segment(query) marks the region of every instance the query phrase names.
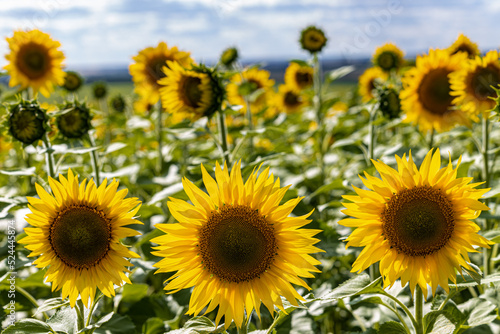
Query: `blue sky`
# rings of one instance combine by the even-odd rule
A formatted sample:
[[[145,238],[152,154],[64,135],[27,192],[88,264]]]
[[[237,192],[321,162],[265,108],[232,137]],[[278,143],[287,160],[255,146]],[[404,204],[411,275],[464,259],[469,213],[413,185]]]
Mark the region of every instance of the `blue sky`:
[[[131,63],[131,57],[144,47],[156,45],[160,41],[165,41],[169,45],[177,45],[181,50],[190,51],[196,60],[208,62],[215,60],[225,47],[235,45],[246,60],[256,60],[303,58],[308,56],[298,48],[299,30],[313,23],[326,31],[329,41],[323,54],[324,58],[346,58],[370,56],[376,47],[388,41],[394,42],[409,54],[421,53],[432,47],[445,47],[452,43],[461,31],[465,33],[484,50],[498,48],[500,41],[495,29],[500,15],[500,1],[432,0],[415,1],[405,0],[168,0],[34,0],[10,1],[2,0],[0,6],[0,49],[3,54],[7,53],[7,44],[4,37],[11,36],[14,29],[37,28],[48,33],[62,43],[62,48],[67,58],[66,63],[68,67],[123,66]],[[0,65],[6,64],[2,57]]]

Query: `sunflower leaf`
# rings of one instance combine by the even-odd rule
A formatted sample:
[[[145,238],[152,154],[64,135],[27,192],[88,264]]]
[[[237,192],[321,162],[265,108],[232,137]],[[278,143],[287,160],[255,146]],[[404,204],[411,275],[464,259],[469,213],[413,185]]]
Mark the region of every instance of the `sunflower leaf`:
[[[366,294],[371,294],[376,293],[383,292],[381,285],[382,278],[380,277],[372,282],[367,274],[362,274],[354,277],[340,285],[322,297],[321,298],[323,302],[330,302],[338,299]]]
[[[27,318],[29,319],[22,319],[18,321],[14,324],[6,328],[1,334],[39,334],[54,333],[54,330],[46,323],[39,320],[33,319]]]
[[[46,322],[51,325],[54,330],[63,332],[68,333],[75,333],[77,330],[77,316],[75,310],[68,306],[66,306],[57,310],[55,314]]]
[[[407,334],[407,332],[403,325],[397,322],[393,321],[389,321],[389,322],[384,323],[380,326],[379,331],[379,333],[390,334]]]
[[[51,298],[44,301],[42,305],[40,305],[36,311],[35,316],[42,313],[47,311],[52,310],[58,309],[69,304],[69,300],[62,300],[60,296],[56,298]]]

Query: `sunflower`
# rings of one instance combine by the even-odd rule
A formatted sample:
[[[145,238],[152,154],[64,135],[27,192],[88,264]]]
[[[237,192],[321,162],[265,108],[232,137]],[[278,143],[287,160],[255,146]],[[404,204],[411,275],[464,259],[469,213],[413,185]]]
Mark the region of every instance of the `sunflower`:
[[[123,113],[127,107],[127,104],[125,99],[121,94],[117,94],[119,95],[116,95],[111,99],[109,103],[113,110],[119,113]]]
[[[220,57],[220,61],[225,67],[230,68],[231,68],[233,64],[237,61],[239,54],[238,56],[238,51],[235,47],[231,47],[226,49],[225,49]]]
[[[457,97],[453,101],[454,104],[459,105],[462,110],[468,113],[475,119],[477,119],[476,115],[482,112],[487,112],[495,107],[495,102],[492,98],[496,97],[498,93],[490,86],[497,87],[500,83],[500,70],[499,55],[497,51],[490,51],[482,58],[478,56],[472,60],[468,60],[460,70],[455,72],[450,75],[451,89],[453,90],[450,94]]]
[[[105,98],[108,93],[108,90],[107,83],[103,81],[97,81],[99,82],[95,82],[92,86],[92,90],[94,98],[98,100]]]
[[[284,112],[288,114],[299,113],[303,108],[307,104],[302,95],[293,88],[287,85],[279,85],[278,92],[275,96],[274,100],[274,104],[276,108],[279,112]]]
[[[309,26],[301,31],[300,39],[299,41],[302,48],[303,49],[312,53],[320,52],[323,49],[327,42],[327,38],[322,30],[314,26]]]
[[[163,70],[166,76],[158,81],[160,85],[160,94],[162,101],[162,106],[173,115],[174,121],[184,119],[196,120],[204,116],[210,116],[217,111],[221,107],[223,96],[223,89],[218,78],[214,72],[205,67],[193,67],[186,69],[176,62],[168,61]]]
[[[390,119],[394,119],[400,116],[401,110],[401,102],[398,89],[391,85],[387,85],[377,90],[377,99],[379,103],[379,109],[386,118]]]
[[[475,57],[480,55],[480,51],[476,43],[472,42],[468,37],[463,34],[460,34],[457,39],[451,46],[447,48],[447,50],[451,55],[455,54],[459,52],[463,52],[467,54],[468,58],[470,58],[474,59]]]
[[[356,228],[347,239],[347,246],[364,247],[351,268],[353,272],[361,272],[374,263],[380,261],[380,273],[384,281],[384,286],[392,286],[400,277],[402,286],[409,282],[412,293],[417,283],[427,296],[427,283],[431,287],[434,294],[438,285],[449,292],[448,279],[456,283],[456,271],[462,274],[462,267],[472,271],[468,252],[477,252],[472,246],[488,247],[491,242],[476,233],[481,229],[469,219],[476,219],[482,210],[490,209],[478,200],[490,189],[474,189],[479,183],[469,183],[473,178],[457,178],[458,163],[454,170],[450,159],[447,167],[441,168],[441,156],[438,148],[434,153],[429,151],[419,169],[414,163],[410,152],[409,158],[396,156],[398,171],[381,162],[372,160],[382,179],[374,177],[365,172],[365,178],[359,176],[369,191],[353,187],[357,194],[343,197],[353,203],[345,203],[343,213],[356,218],[347,218],[338,222],[342,225]]]
[[[299,228],[311,222],[307,219],[311,213],[297,217],[288,216],[302,198],[292,199],[279,205],[289,187],[281,188],[279,180],[269,174],[269,167],[258,175],[258,169],[253,171],[245,183],[242,179],[240,163],[236,163],[229,174],[226,165],[223,170],[217,163],[214,180],[202,166],[203,180],[209,194],[203,192],[187,179],[183,178],[183,186],[193,205],[171,197],[168,205],[170,212],[179,223],[173,224],[159,224],[155,226],[167,234],[151,240],[159,245],[153,254],[164,258],[154,265],[158,269],[157,273],[176,271],[164,289],[170,293],[193,287],[188,314],[199,314],[208,306],[205,312],[210,312],[218,306],[217,324],[223,315],[226,329],[234,319],[237,327],[242,328],[245,311],[248,317],[254,308],[260,319],[260,304],[264,304],[273,315],[275,306],[284,311],[280,296],[284,296],[292,305],[297,305],[297,300],[303,300],[290,283],[310,289],[300,277],[313,277],[312,272],[319,272],[314,266],[321,263],[308,254],[322,251],[313,245],[319,241],[312,237],[321,231]]]
[[[444,50],[434,50],[430,49],[428,55],[418,56],[416,62],[416,67],[409,70],[403,78],[403,89],[400,93],[402,110],[406,114],[405,123],[414,122],[418,124],[421,131],[431,131],[434,129],[440,132],[446,131],[458,124],[470,125],[470,121],[464,112],[453,108],[452,102],[453,98],[451,94],[449,75],[454,71],[458,70],[466,59],[464,54],[460,53],[450,56],[448,52]]]
[[[169,48],[166,43],[161,42],[155,47],[148,47],[140,51],[133,59],[135,62],[129,66],[129,70],[135,85],[135,92],[152,105],[156,104],[160,98],[159,91],[160,87],[158,81],[166,75],[162,70],[163,67],[167,65],[167,61],[177,62],[186,67],[193,62],[188,52],[179,51],[177,47]]]
[[[307,65],[301,65],[295,62],[291,62],[287,69],[286,69],[284,78],[285,84],[297,90],[302,90],[313,86],[313,77],[314,71],[312,67]]]
[[[359,93],[361,97],[363,102],[366,103],[375,98],[373,92],[376,87],[376,82],[385,82],[388,78],[388,74],[379,67],[373,67],[366,69],[363,73],[359,78]]]
[[[66,91],[70,92],[74,92],[76,91],[82,86],[84,81],[80,74],[74,71],[66,71],[66,74],[63,86],[62,86]]]
[[[6,126],[11,136],[15,139],[26,145],[34,145],[38,144],[38,141],[43,139],[44,136],[49,128],[47,122],[48,120],[45,109],[41,108],[38,102],[21,100],[20,102],[9,106],[9,111],[6,117]]]
[[[91,127],[91,123],[92,117],[89,108],[83,103],[81,104],[75,101],[76,102],[67,103],[63,108],[64,112],[56,117],[56,121],[57,127],[63,136],[67,138],[73,139],[77,139],[81,138],[86,135]]]
[[[118,182],[114,180],[108,184],[106,179],[98,188],[92,179],[86,185],[86,179],[79,184],[78,177],[68,170],[67,178],[59,174],[59,181],[49,177],[49,183],[52,191],[51,195],[36,183],[36,187],[39,198],[28,197],[30,212],[26,218],[31,227],[25,228],[27,236],[19,241],[30,251],[30,257],[39,256],[33,263],[39,268],[48,267],[45,277],[47,282],[52,282],[52,291],[62,289],[62,299],[69,297],[71,307],[75,306],[78,295],[87,307],[93,303],[97,289],[110,298],[114,293],[114,285],[121,286],[124,282],[131,283],[125,272],[131,272],[126,268],[133,265],[124,258],[140,257],[120,243],[119,239],[140,234],[139,232],[124,226],[132,224],[143,224],[134,218],[140,207],[140,202],[135,198],[125,198],[128,189],[117,191]]]
[[[62,70],[63,62],[65,58],[63,52],[59,50],[60,43],[54,40],[47,34],[35,29],[30,31],[15,31],[12,37],[6,39],[9,45],[10,53],[5,56],[9,63],[4,68],[10,76],[9,86],[21,85],[21,89],[31,87],[35,93],[39,92],[48,97],[53,90],[54,85],[59,86],[64,84],[65,72]]]
[[[245,114],[246,110],[245,97],[249,100],[252,113],[258,113],[264,108],[272,95],[271,89],[274,85],[274,80],[270,80],[270,72],[265,70],[259,69],[254,67],[254,68],[247,69],[241,73],[237,73],[231,77],[230,82],[227,86],[227,95],[229,103],[233,105],[240,105],[244,107],[239,111]]]
[[[404,55],[401,49],[392,43],[386,43],[380,47],[376,49],[376,50],[373,56],[372,61],[374,65],[380,67],[383,71],[388,72],[392,70],[398,70],[403,64],[403,60]]]

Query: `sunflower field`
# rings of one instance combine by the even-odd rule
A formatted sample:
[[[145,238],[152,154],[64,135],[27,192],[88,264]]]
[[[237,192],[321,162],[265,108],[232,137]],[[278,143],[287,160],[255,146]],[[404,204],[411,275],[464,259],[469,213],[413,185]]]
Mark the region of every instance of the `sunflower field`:
[[[65,70],[65,56],[58,41],[40,30],[15,31],[7,39],[8,49],[1,93],[0,180],[0,292],[2,333],[133,334],[271,333],[490,334],[500,333],[499,207],[500,193],[500,169],[496,164],[500,151],[500,63],[498,50],[483,52],[463,34],[448,49],[431,49],[411,60],[396,44],[388,43],[374,50],[371,67],[365,70],[355,85],[340,86],[338,79],[353,73],[353,65],[326,71],[322,68],[322,51],[329,39],[321,29],[311,25],[300,32],[299,45],[310,56],[290,61],[282,79],[271,79],[271,73],[258,64],[242,66],[236,47],[225,49],[216,65],[198,63],[184,48],[161,42],[132,54],[129,69],[134,84],[120,86],[103,82],[86,83],[79,73]]]

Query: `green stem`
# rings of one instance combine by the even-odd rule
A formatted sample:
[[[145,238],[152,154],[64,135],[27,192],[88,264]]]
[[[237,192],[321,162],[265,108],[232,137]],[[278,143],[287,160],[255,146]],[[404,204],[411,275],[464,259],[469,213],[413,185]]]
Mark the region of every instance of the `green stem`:
[[[158,150],[157,171],[158,175],[162,174],[163,165],[162,146],[162,112],[163,112],[162,108],[161,101],[157,104],[158,109],[157,122],[157,134]]]
[[[220,109],[218,112],[218,114],[219,128],[221,140],[221,144],[223,152],[223,158],[229,167],[231,163],[228,146],[227,135],[227,129],[224,114]]]
[[[400,321],[400,322],[404,327],[405,328],[407,333],[410,334],[411,334],[411,332],[409,328],[399,312],[398,313],[397,309],[396,309],[389,305],[383,302],[380,304],[386,307],[390,310],[397,316]],[[366,331],[364,328],[363,331]]]
[[[483,176],[484,184],[485,188],[489,188],[490,181],[489,158],[489,153],[488,155],[489,147],[489,120],[488,115],[483,114],[482,123],[482,147],[481,151],[483,163]],[[488,276],[489,268],[489,258],[488,253],[489,253],[487,248],[483,248],[482,252],[483,258],[483,267],[484,277]],[[489,223],[488,219],[484,219],[484,230],[487,231],[489,230]],[[488,199],[485,199],[485,205],[488,205]]]
[[[251,106],[249,102],[247,97],[244,97],[245,104],[246,108],[246,115],[248,123],[248,130],[249,132],[253,132],[254,129],[252,115]],[[254,134],[250,133],[249,142],[249,158],[253,155],[254,151]]]
[[[25,297],[37,308],[39,308],[39,306],[36,300],[29,292],[22,288],[18,286],[16,286],[15,289],[19,292]],[[42,312],[44,317],[46,320],[50,318],[49,317],[46,312]]]
[[[91,306],[89,310],[89,313],[87,319],[85,323],[85,327],[87,327],[89,326],[95,309],[98,303],[103,296],[103,294],[99,292],[97,296],[98,297],[95,297]],[[92,329],[91,334],[93,331]]]
[[[379,293],[387,297],[392,300],[397,304],[400,306],[410,319],[412,323],[415,328],[417,327],[417,322],[415,318],[409,309],[400,301],[395,297],[384,291]]]
[[[53,154],[53,150],[50,143],[50,142],[48,138],[48,134],[46,133],[43,138],[43,141],[45,145],[46,151],[46,152],[47,172],[49,176],[53,178],[55,177],[54,162],[52,152]]]
[[[369,139],[368,148],[369,156],[369,160],[374,159],[374,151],[376,142],[375,133],[376,133],[375,128],[374,121],[375,121],[378,109],[373,105],[370,111],[369,128]]]
[[[278,315],[278,317],[276,317],[270,327],[267,329],[266,334],[271,334],[274,328],[282,322],[287,316],[287,314],[282,313],[284,312],[279,312]]]
[[[315,105],[317,122],[318,124],[318,128],[321,128],[323,121],[322,105],[321,82],[321,70],[319,60],[317,53],[314,53],[313,58],[314,72],[313,81],[315,96],[315,101],[314,99]]]
[[[423,334],[423,329],[424,331],[423,324],[423,293],[419,285],[416,286],[415,295],[415,312],[416,324],[415,328],[416,334]]]
[[[95,180],[94,181],[97,186],[100,184],[100,169],[98,161],[98,155],[96,150],[93,150],[90,152],[94,175]],[[87,134],[90,145],[93,148],[97,147],[93,138],[90,134]]]
[[[429,142],[429,149],[432,149],[434,145],[434,140],[435,132],[434,127],[431,131]]]

